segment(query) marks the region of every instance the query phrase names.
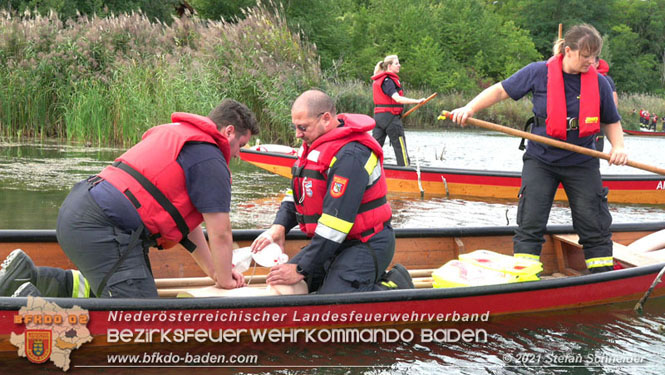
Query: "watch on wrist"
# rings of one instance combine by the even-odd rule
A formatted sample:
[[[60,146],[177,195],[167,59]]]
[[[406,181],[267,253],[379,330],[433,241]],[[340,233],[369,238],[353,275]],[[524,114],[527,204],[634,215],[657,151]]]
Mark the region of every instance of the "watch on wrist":
[[[304,271],[300,265],[297,265],[296,270],[297,273],[305,277],[307,276],[307,272]]]

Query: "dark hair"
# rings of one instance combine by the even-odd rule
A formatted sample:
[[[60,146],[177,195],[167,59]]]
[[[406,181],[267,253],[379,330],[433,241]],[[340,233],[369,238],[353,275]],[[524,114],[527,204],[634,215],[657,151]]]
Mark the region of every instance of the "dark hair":
[[[557,40],[554,45],[553,51],[555,55],[559,54],[563,54],[566,46],[575,51],[579,50],[592,55],[598,55],[602,49],[603,41],[598,31],[592,26],[588,24],[582,24],[578,25],[575,25],[566,32],[563,39]]]
[[[207,117],[217,125],[217,129],[220,130],[224,127],[230,125],[235,126],[237,132],[243,136],[249,130],[253,136],[259,133],[259,127],[255,115],[248,107],[243,104],[231,99],[225,99],[209,113]]]

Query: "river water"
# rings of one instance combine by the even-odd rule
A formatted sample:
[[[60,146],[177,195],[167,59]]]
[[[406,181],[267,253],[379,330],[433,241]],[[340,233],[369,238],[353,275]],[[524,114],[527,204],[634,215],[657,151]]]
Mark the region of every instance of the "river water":
[[[264,373],[399,374],[426,374],[435,373],[458,374],[550,374],[555,373],[590,374],[661,374],[665,368],[665,302],[661,299],[648,302],[644,316],[636,315],[626,306],[597,310],[493,321],[485,327],[490,336],[486,343],[404,343],[273,346],[268,344],[246,349],[259,353],[263,364],[273,365],[272,370],[243,368],[246,373]],[[73,183],[98,172],[124,150],[116,148],[92,148],[71,144],[41,143],[19,143],[0,141],[0,229],[54,229],[59,206]],[[518,150],[519,139],[489,132],[465,129],[438,131],[406,131],[412,162],[422,165],[491,170],[520,171],[522,152]],[[414,228],[434,227],[514,225],[517,203],[511,200],[489,201],[391,195],[395,227]],[[288,189],[289,181],[236,160],[231,165],[233,176],[232,222],[235,229],[265,228],[271,224],[284,192]],[[625,137],[630,160],[661,166],[664,139],[653,137]],[[665,210],[655,205],[626,205],[610,204],[614,223],[665,221]],[[570,213],[566,203],[555,203],[550,216],[550,224],[570,224]],[[601,160],[601,172],[612,174],[638,174],[649,173],[628,167],[609,166]],[[386,143],[386,163],[394,162],[393,150]],[[520,363],[517,359],[528,359],[529,363]]]

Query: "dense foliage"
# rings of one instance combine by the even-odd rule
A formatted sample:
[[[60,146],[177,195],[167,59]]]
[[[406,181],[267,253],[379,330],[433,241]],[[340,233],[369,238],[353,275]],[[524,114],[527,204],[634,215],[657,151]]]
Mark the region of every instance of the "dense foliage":
[[[131,143],[137,141],[146,129],[161,122],[168,122],[170,112],[183,111],[206,114],[224,97],[237,98],[254,110],[264,127],[263,135],[276,141],[288,142],[292,140],[289,117],[289,102],[302,90],[319,84],[321,75],[315,51],[289,30],[283,18],[264,9],[256,8],[247,12],[242,22],[201,21],[191,18],[176,19],[171,25],[151,22],[144,15],[137,13],[103,17],[78,17],[76,21],[63,21],[53,11],[46,16],[26,14],[22,19],[0,11],[0,135],[52,136],[82,139],[97,143]]]
[[[293,142],[289,126],[289,107],[298,92],[318,85],[336,97],[340,110],[371,114],[372,108],[370,80],[375,64],[388,54],[398,54],[403,65],[401,78],[409,97],[424,97],[435,91],[440,94],[436,101],[413,114],[406,125],[435,126],[437,111],[462,105],[482,89],[506,77],[531,61],[548,58],[560,22],[566,27],[583,22],[594,24],[605,38],[601,57],[608,61],[621,99],[619,108],[622,114],[641,107],[665,115],[665,0],[250,0],[4,0],[0,6],[0,68],[0,136],[58,136],[97,142],[134,142],[147,127],[166,121],[169,113],[177,110],[204,114],[224,96],[243,101],[256,111],[263,124],[262,141]],[[518,127],[529,114],[529,104],[505,102],[491,108],[483,117]],[[179,19],[175,14],[185,6],[192,6],[196,15]]]

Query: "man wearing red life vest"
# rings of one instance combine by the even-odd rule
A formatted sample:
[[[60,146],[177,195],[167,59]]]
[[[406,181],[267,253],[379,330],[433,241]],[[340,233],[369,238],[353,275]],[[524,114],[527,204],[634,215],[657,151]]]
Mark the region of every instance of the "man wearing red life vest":
[[[381,280],[385,270],[391,262],[394,253],[395,237],[390,222],[392,211],[386,199],[387,186],[383,169],[383,155],[381,147],[367,132],[374,127],[374,120],[366,115],[348,114],[337,115],[333,100],[326,94],[317,90],[310,90],[298,97],[292,107],[292,120],[298,137],[304,141],[293,169],[292,194],[283,201],[272,226],[253,242],[252,249],[258,251],[273,241],[283,246],[286,233],[296,225],[313,240],[286,264],[273,267],[267,277],[268,284],[293,284],[306,280],[310,292],[329,293],[381,290],[386,289],[379,282],[386,281],[391,287],[413,287],[407,271],[399,265],[389,273],[387,280]]]
[[[620,121],[609,82],[595,71],[593,64],[602,47],[602,39],[596,29],[589,25],[578,25],[573,27],[555,45],[554,56],[547,61],[536,62],[528,65],[507,79],[483,91],[465,106],[452,111],[452,120],[461,124],[478,111],[510,97],[516,100],[531,92],[535,120],[532,133],[561,140],[583,147],[593,149],[595,136],[603,123],[606,135],[612,145],[609,164],[624,165],[627,160]],[[602,186],[598,159],[566,150],[535,142],[529,142],[523,161],[522,179],[517,215],[518,228],[513,239],[515,256],[539,260],[550,210],[558,185],[562,184],[569,199],[573,227],[579,236],[579,243],[583,245],[587,268],[592,273],[612,270],[613,266],[611,233],[609,229],[612,220],[607,203],[607,189]]]
[[[110,297],[149,298],[158,296],[147,254],[148,248],[154,246],[165,248],[180,246],[186,248],[205,273],[213,279],[220,288],[231,289],[245,285],[243,275],[231,269],[232,237],[229,218],[231,191],[229,162],[259,129],[254,115],[245,105],[232,100],[223,100],[207,117],[186,113],[172,113],[172,123],[151,128],[144,135],[142,140],[119,157],[97,175],[76,184],[60,208],[57,223],[58,241],[66,254],[79,269],[75,272],[46,267],[36,267],[21,250],[14,251],[0,274],[0,294],[11,295],[19,281],[34,285],[41,295],[55,297]],[[204,238],[201,222],[206,224],[209,242]]]

